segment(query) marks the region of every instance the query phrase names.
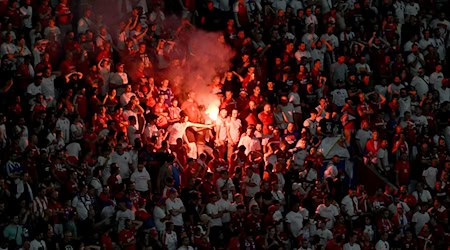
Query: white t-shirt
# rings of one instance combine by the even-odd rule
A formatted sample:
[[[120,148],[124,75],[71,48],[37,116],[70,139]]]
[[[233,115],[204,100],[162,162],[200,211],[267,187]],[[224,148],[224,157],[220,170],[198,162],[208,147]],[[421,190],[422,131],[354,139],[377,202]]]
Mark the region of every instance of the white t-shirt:
[[[334,179],[338,175],[338,171],[336,166],[333,164],[328,164],[328,165],[325,171],[324,172],[324,179],[328,179],[329,178]]]
[[[137,170],[131,175],[130,180],[133,182],[135,182],[136,190],[141,192],[145,192],[149,190],[148,187],[148,181],[150,181],[150,176],[147,170],[144,168],[142,172],[140,172]]]
[[[339,211],[337,207],[336,206],[332,204],[329,206],[328,207],[324,205],[326,204],[321,204],[317,207],[316,212],[316,214],[320,215],[322,218],[329,219],[329,220],[327,223],[327,228],[330,229],[333,227],[334,223],[335,217],[339,215]]]
[[[389,250],[390,248],[389,242],[385,241],[384,241],[380,239],[376,244],[375,249],[378,250]]]
[[[161,233],[165,231],[166,230],[165,223],[166,222],[161,222],[161,218],[162,220],[167,215],[165,210],[158,206],[155,206],[153,211],[153,215],[154,221],[157,231]]]
[[[81,196],[78,195],[74,197],[72,201],[72,207],[74,207],[75,208],[78,215],[81,220],[84,220],[88,218],[88,214],[92,201],[89,195]]]
[[[227,123],[227,128],[229,131],[230,136],[232,141],[237,143],[240,139],[240,134],[241,136],[240,130],[242,126],[241,120],[239,119],[235,119],[237,120],[230,119]]]
[[[112,163],[116,163],[120,170],[120,177],[121,175],[122,179],[126,179],[130,177],[130,169],[129,164],[132,164],[132,158],[129,152],[125,152],[121,155],[116,152],[113,152],[111,156]]]
[[[361,249],[359,244],[355,243],[354,242],[351,246],[350,244],[349,242],[345,244],[344,243],[343,250],[359,250]]]
[[[57,76],[52,75],[51,76],[47,78],[45,77],[42,78],[41,87],[42,94],[44,95],[46,99],[51,99],[52,101],[55,97],[55,90],[54,81],[56,77]]]
[[[333,239],[333,235],[331,231],[329,229],[325,228],[326,229],[318,229],[316,233],[319,238],[320,238],[319,245],[324,246],[325,246],[328,241],[329,240]]]
[[[355,206],[358,211],[358,199],[355,197],[351,198],[349,195],[345,196],[341,202],[342,206],[342,208],[346,213],[346,214],[350,216],[354,216],[356,213],[355,208]]]
[[[76,142],[72,142],[66,146],[66,150],[67,150],[69,156],[72,156],[77,158],[78,159],[79,159],[79,155],[82,149],[81,148],[80,144]]]
[[[65,144],[70,142],[70,120],[66,118],[63,119],[59,118],[58,119],[56,123],[56,128],[62,131]]]
[[[30,250],[47,250],[47,247],[45,241],[43,240],[37,241],[39,240],[35,239],[34,240],[30,242]]]
[[[261,149],[261,144],[259,140],[258,139],[254,137],[252,138],[246,135],[241,137],[239,143],[238,142],[238,147],[242,145],[246,147],[245,153],[247,156],[250,152],[255,151],[260,151]]]
[[[38,86],[33,83],[32,83],[28,85],[27,90],[27,94],[28,94],[32,96],[36,96],[34,95],[40,94],[42,93],[42,89],[41,85]]]
[[[303,219],[304,219],[301,213],[300,212],[296,212],[290,211],[286,216],[286,222],[289,223],[290,229],[292,234],[295,238],[299,236],[301,234],[303,226]]]
[[[348,99],[348,94],[346,89],[334,89],[330,94],[332,95],[333,101],[333,102],[336,106],[341,107],[345,105],[345,101],[347,97]]]
[[[251,177],[247,176],[245,177],[244,181],[246,182],[251,181],[249,182],[253,183],[257,185],[253,187],[246,185],[246,195],[244,196],[250,197],[254,197],[255,194],[260,191],[260,185],[261,179],[259,175],[255,173],[253,173]]]
[[[186,128],[190,126],[193,123],[187,122],[185,123],[176,123],[169,127],[168,130],[169,133],[168,142],[171,145],[176,145],[176,140],[179,138],[183,139],[183,135],[185,134]]]
[[[218,226],[223,226],[221,217],[216,218],[212,218],[213,215],[217,215],[219,212],[219,206],[215,203],[208,203],[206,207],[206,213],[211,217],[210,224],[211,227]]]
[[[356,140],[359,140],[359,145],[363,151],[364,151],[368,140],[372,138],[372,132],[369,130],[359,129],[356,134],[355,137]]]
[[[427,169],[423,170],[422,176],[423,176],[428,186],[432,189],[436,188],[435,187],[438,171],[439,170],[435,167],[429,166]]]
[[[118,230],[119,232],[123,230],[125,227],[125,222],[127,219],[130,220],[134,220],[135,218],[134,213],[129,209],[124,210],[126,211],[119,210],[116,214],[116,221],[118,221]]]
[[[378,166],[384,168],[389,166],[388,153],[388,151],[386,149],[380,148],[377,153],[377,160]]]
[[[414,191],[412,194],[419,203],[422,202],[429,202],[433,199],[429,191],[427,190],[423,190],[422,192]]]
[[[166,209],[170,214],[170,211],[175,209],[177,210],[183,208],[184,206],[183,202],[178,198],[173,199],[175,200],[167,199],[166,202]],[[184,223],[183,218],[181,213],[175,216],[172,215],[171,218],[171,222],[176,226],[183,226]]]
[[[430,221],[430,217],[428,213],[429,212],[421,213],[418,211],[413,215],[412,220],[412,222],[415,223],[415,230],[416,234],[419,234],[422,229],[424,225]]]

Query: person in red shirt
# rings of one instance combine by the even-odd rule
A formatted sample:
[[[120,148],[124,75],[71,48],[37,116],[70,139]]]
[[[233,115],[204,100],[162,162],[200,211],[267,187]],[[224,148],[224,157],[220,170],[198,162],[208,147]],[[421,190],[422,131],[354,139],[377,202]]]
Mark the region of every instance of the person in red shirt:
[[[138,229],[142,226],[142,222],[138,221],[132,221],[128,219],[125,222],[125,229],[124,229],[120,232],[119,233],[119,243],[121,246],[123,250],[136,250],[136,235],[137,229]]]
[[[228,114],[231,114],[234,109],[237,109],[237,103],[235,99],[233,98],[233,94],[231,90],[227,90],[225,93],[225,97],[220,105],[219,109],[226,109]]]
[[[113,250],[113,243],[111,238],[109,234],[110,234],[112,228],[109,228],[101,235],[100,240],[102,247],[105,250]]]
[[[21,17],[18,6],[18,1],[10,1],[9,4],[8,9],[7,9],[4,17],[10,22],[15,30],[19,30],[20,27],[21,29],[21,24],[22,22]]]
[[[418,234],[417,239],[418,245],[418,249],[434,249],[433,246],[435,246],[436,240],[436,238],[432,233],[428,224],[425,224],[422,229],[420,233]]]
[[[408,185],[409,181],[410,173],[410,166],[407,153],[402,153],[400,157],[400,160],[396,162],[394,170],[396,174],[396,184],[397,186]]]
[[[60,3],[56,6],[55,11],[56,16],[58,24],[61,30],[62,35],[65,35],[67,31],[68,31],[72,30],[71,23],[73,15],[68,5],[68,0],[60,0]]]
[[[258,115],[259,120],[262,122],[263,126],[263,134],[266,135],[270,134],[270,128],[269,128],[274,122],[274,118],[273,114],[271,110],[271,105],[269,104],[265,104],[264,107],[264,111],[260,112]]]

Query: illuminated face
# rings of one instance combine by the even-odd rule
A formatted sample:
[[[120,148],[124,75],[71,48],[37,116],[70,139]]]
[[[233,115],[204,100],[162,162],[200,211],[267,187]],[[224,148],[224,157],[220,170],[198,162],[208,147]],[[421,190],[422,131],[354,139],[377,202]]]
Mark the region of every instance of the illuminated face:
[[[222,109],[220,112],[220,115],[222,118],[226,118],[227,116],[227,110],[226,109]]]
[[[267,103],[264,107],[264,111],[268,113],[271,111],[271,106],[268,104]]]

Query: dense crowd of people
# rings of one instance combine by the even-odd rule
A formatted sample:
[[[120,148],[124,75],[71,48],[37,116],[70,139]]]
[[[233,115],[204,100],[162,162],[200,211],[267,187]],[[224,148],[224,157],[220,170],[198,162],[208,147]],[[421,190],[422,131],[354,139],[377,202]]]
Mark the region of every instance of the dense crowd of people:
[[[401,0],[165,0],[0,0],[0,231],[0,249],[62,250],[81,249],[180,249],[270,249],[355,249],[448,249],[450,240],[448,213],[450,182],[450,86],[448,56],[450,25],[445,1]]]

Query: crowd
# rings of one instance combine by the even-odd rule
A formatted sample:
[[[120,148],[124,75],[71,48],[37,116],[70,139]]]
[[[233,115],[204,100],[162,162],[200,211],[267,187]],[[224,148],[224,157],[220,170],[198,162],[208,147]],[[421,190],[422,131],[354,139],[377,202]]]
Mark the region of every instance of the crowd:
[[[97,249],[165,249],[169,250],[218,249],[328,249],[384,249],[448,249],[450,240],[448,213],[450,182],[450,82],[447,50],[450,46],[450,26],[447,1],[429,0],[146,0],[0,0],[0,249],[62,250]]]

